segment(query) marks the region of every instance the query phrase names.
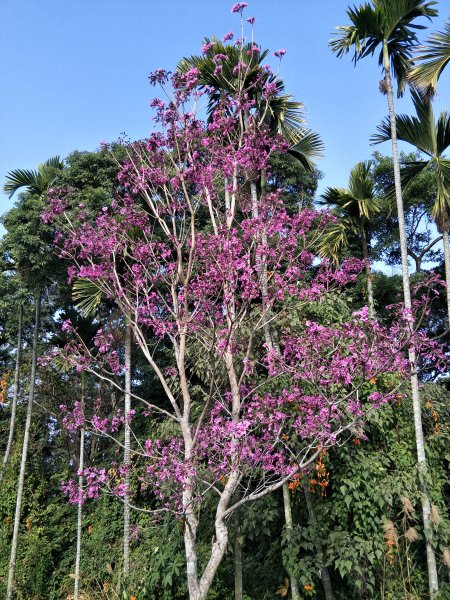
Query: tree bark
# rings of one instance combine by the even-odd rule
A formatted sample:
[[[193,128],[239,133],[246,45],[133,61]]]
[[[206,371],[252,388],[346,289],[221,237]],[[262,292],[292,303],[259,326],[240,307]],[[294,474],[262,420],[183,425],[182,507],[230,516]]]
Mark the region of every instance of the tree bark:
[[[363,255],[365,263],[365,269],[367,282],[368,304],[369,315],[372,320],[375,316],[374,301],[373,292],[372,277],[369,254],[367,238],[366,231],[363,224],[361,228],[362,243]]]
[[[291,506],[291,500],[290,500],[288,484],[286,483],[282,486],[283,492],[283,498],[286,530],[289,532],[293,532],[293,522]],[[297,581],[295,577],[292,573],[289,573],[290,579],[290,584],[291,594],[292,600],[300,600],[300,595]]]
[[[11,407],[11,412],[9,432],[6,450],[3,459],[2,469],[0,472],[0,482],[2,481],[5,469],[8,462],[11,451],[14,436],[17,407],[17,403],[19,388],[20,362],[21,358],[22,342],[23,314],[23,306],[22,302],[19,306],[17,348],[14,379],[13,396]]]
[[[425,538],[430,598],[435,597],[439,589],[435,555],[432,542],[433,532],[431,518],[431,510],[426,481],[427,477],[427,466],[425,452],[420,397],[416,363],[415,349],[409,347],[409,359],[411,366],[411,384],[415,432],[419,477],[422,495],[422,508]],[[398,150],[392,84],[390,73],[390,61],[387,40],[383,40],[383,64],[387,91],[391,132],[393,159],[396,200],[398,214],[404,299],[405,308],[410,311],[412,306],[410,289],[406,231],[402,196]]]
[[[334,600],[330,574],[325,562],[325,556],[324,549],[319,540],[316,545],[319,555],[320,560],[322,565],[321,570],[321,578],[326,600]],[[317,524],[313,503],[309,492],[306,485],[303,487],[310,521],[314,529],[316,528]]]
[[[130,467],[131,445],[130,425],[131,395],[131,354],[132,334],[131,323],[127,320],[125,332],[125,398],[124,417],[125,421],[124,428],[124,460],[125,474],[124,481],[125,485],[124,500],[124,518],[123,541],[123,572],[125,577],[129,576],[130,566],[129,548],[130,544],[130,495],[129,491],[130,479],[130,475],[129,471]]]
[[[79,463],[78,468],[79,472],[78,487],[77,529],[76,553],[75,568],[74,593],[74,600],[79,600],[80,567],[81,551],[82,525],[83,517],[82,512],[83,498],[82,500],[83,482],[83,477],[82,472],[84,468],[84,455],[85,433],[84,425],[80,431]],[[84,415],[85,408],[85,372],[82,370],[81,377],[81,410]]]
[[[446,290],[447,305],[448,325],[450,329],[450,260],[449,237],[448,232],[446,229],[443,233],[444,260],[445,262],[445,276],[447,285]]]
[[[35,386],[36,374],[37,350],[40,318],[41,295],[38,291],[36,298],[35,327],[34,329],[31,366],[30,386],[25,427],[24,432],[20,470],[18,484],[12,541],[8,575],[7,592],[6,600],[12,600],[13,596],[14,580],[16,561],[18,538],[25,478],[25,474],[31,425]]]

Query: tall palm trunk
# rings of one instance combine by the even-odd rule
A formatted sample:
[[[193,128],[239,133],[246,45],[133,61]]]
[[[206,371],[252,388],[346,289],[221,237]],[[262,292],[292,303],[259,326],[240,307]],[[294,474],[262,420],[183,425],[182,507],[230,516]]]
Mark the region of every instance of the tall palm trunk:
[[[81,429],[80,434],[79,463],[78,468],[79,472],[78,489],[77,529],[76,553],[75,568],[74,593],[74,600],[79,600],[80,567],[81,551],[82,525],[82,508],[83,502],[82,498],[83,484],[83,477],[82,472],[84,468],[84,454],[85,430],[84,425]],[[85,372],[82,370],[81,377],[81,407],[82,414],[84,414],[85,406]]]
[[[266,301],[268,289],[267,270],[267,266],[265,260],[261,263],[257,260],[257,271],[261,282],[262,294],[262,310],[265,311],[264,318],[264,335],[266,344],[269,349],[273,349],[274,345],[270,327],[270,311],[266,306]],[[293,527],[291,505],[288,484],[286,482],[283,486],[283,497],[285,520],[286,528],[291,531]],[[256,184],[253,180],[250,185],[251,190],[252,208],[252,215],[255,219],[259,217],[258,204],[258,197]],[[297,580],[294,575],[290,572],[290,584],[292,600],[300,600]],[[267,236],[264,231],[261,237],[262,244],[267,244]]]
[[[2,470],[0,472],[0,482],[2,481],[4,472],[5,469],[10,456],[14,435],[17,407],[17,403],[19,388],[20,362],[21,358],[22,342],[23,314],[23,304],[21,303],[19,307],[17,344],[14,380],[13,394],[8,441],[3,460]]]
[[[37,349],[39,333],[40,319],[41,295],[39,291],[36,295],[36,301],[35,324],[33,340],[31,368],[29,396],[28,400],[27,413],[23,440],[22,453],[17,493],[12,542],[8,575],[7,592],[7,600],[12,600],[13,596],[14,579],[15,571],[19,528],[21,513],[24,484],[31,425],[35,386],[36,375]]]
[[[422,508],[425,538],[430,597],[434,598],[439,589],[435,555],[432,543],[433,532],[431,518],[431,508],[427,488],[427,466],[425,453],[420,396],[416,364],[415,350],[410,346],[409,351],[409,358],[411,366],[411,382],[414,422],[419,476],[422,495]],[[402,267],[402,273],[405,308],[410,311],[412,307],[409,277],[406,231],[402,195],[398,152],[395,116],[392,85],[390,74],[390,61],[387,40],[383,41],[383,62],[387,91],[392,144],[395,188],[399,227]]]
[[[368,303],[369,316],[373,319],[375,315],[374,304],[372,277],[370,261],[366,231],[364,225],[362,225],[361,228],[362,248],[363,252],[363,256],[365,263],[365,269],[367,285]]]
[[[445,277],[447,285],[446,291],[447,303],[447,310],[449,327],[450,329],[450,260],[449,237],[448,230],[444,230],[443,233],[444,261],[445,259]]]
[[[128,576],[130,568],[129,552],[130,538],[130,496],[129,492],[130,476],[129,470],[130,466],[131,441],[130,430],[131,389],[131,354],[132,334],[131,323],[127,320],[125,332],[125,398],[124,417],[125,421],[124,448],[124,460],[125,474],[124,481],[125,485],[124,498],[124,518],[123,541],[123,570],[124,576]]]

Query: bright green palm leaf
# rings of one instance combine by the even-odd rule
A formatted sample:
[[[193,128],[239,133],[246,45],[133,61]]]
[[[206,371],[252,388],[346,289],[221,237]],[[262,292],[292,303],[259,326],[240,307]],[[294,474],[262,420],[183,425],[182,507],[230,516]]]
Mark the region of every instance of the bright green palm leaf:
[[[428,44],[420,49],[417,60],[421,63],[411,70],[410,75],[411,81],[417,86],[425,90],[430,90],[433,94],[436,90],[438,81],[444,69],[450,62],[450,19],[445,24],[443,31],[432,34],[428,40]]]
[[[9,194],[10,199],[16,191],[25,186],[30,193],[40,194],[42,193],[40,180],[38,172],[33,170],[16,169],[9,172],[6,177],[6,181],[3,187],[4,191]]]
[[[318,246],[318,251],[320,256],[326,258],[331,258],[333,261],[338,262],[343,249],[343,248],[348,246],[348,232],[355,230],[355,224],[348,219],[343,219],[337,222],[329,224],[324,231],[320,239]]]
[[[86,278],[77,278],[73,284],[72,297],[76,307],[82,315],[87,318],[94,315],[101,301],[102,291],[98,284]]]
[[[38,170],[32,170],[18,169],[10,171],[7,175],[3,190],[8,193],[10,198],[21,188],[25,187],[27,192],[33,194],[42,195],[49,187],[51,183],[55,178],[64,168],[64,164],[58,156],[49,159],[43,164],[38,166]]]
[[[379,212],[380,208],[375,197],[371,171],[372,161],[356,163],[350,174],[348,190],[341,188],[327,188],[321,198],[320,204],[334,207],[338,210],[339,222],[329,224],[319,242],[319,251],[322,256],[329,256],[336,260],[343,247],[349,244],[349,234],[365,237],[364,231],[375,214]]]
[[[314,165],[311,159],[319,158],[323,155],[324,147],[323,141],[318,134],[308,130],[304,130],[303,136],[289,149],[289,153],[293,155],[302,165],[307,171],[313,171]]]

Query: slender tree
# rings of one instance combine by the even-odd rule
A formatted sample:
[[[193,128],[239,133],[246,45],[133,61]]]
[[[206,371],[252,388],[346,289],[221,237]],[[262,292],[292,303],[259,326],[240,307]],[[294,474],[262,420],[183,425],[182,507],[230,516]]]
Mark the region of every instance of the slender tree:
[[[131,325],[128,319],[125,326],[125,388],[124,411],[124,460],[125,476],[124,478],[125,488],[123,500],[124,504],[124,520],[123,543],[123,567],[124,575],[128,577],[130,570],[130,558],[129,554],[130,530],[130,496],[129,485],[130,487],[131,447],[130,412],[131,408],[131,360],[132,330]]]
[[[379,61],[384,77],[380,85],[381,90],[387,94],[391,135],[394,170],[395,191],[399,226],[402,266],[403,293],[406,310],[411,311],[411,299],[405,221],[402,195],[391,72],[397,81],[398,96],[402,94],[406,86],[409,62],[414,48],[418,43],[416,30],[424,27],[416,23],[416,19],[420,17],[432,18],[438,14],[433,7],[437,2],[420,0],[373,0],[372,4],[367,3],[358,7],[348,8],[347,13],[351,24],[338,27],[336,38],[330,42],[331,49],[340,58],[352,50],[354,63],[380,50]],[[423,519],[426,545],[430,598],[434,597],[439,589],[435,554],[432,540],[433,532],[431,517],[431,507],[426,484],[427,470],[422,423],[421,406],[414,348],[409,348],[409,356],[411,367],[411,383],[419,473],[423,491],[422,496]]]
[[[10,456],[14,435],[16,418],[17,402],[19,389],[20,367],[21,363],[22,341],[23,315],[23,302],[19,306],[17,344],[15,366],[13,392],[13,396],[11,404],[11,411],[9,432],[7,445],[3,459],[2,469],[0,472],[0,482],[2,481],[4,472]]]
[[[78,470],[79,474],[78,483],[78,494],[77,517],[77,532],[76,551],[75,568],[74,591],[74,600],[79,600],[80,576],[81,547],[82,537],[82,531],[83,513],[82,509],[83,503],[83,480],[84,458],[85,432],[85,428],[83,424],[80,429],[79,448],[79,455]],[[81,377],[81,391],[80,412],[84,415],[85,405],[86,384],[85,381],[85,372],[82,370]]]
[[[381,210],[374,193],[373,179],[370,173],[372,162],[359,162],[351,171],[348,190],[337,188],[327,188],[322,196],[323,204],[336,207],[339,213],[339,219],[336,223],[332,223],[325,232],[320,245],[321,255],[330,256],[336,260],[343,246],[349,244],[349,234],[356,234],[360,240],[363,257],[365,261],[369,313],[372,319],[374,315],[374,303],[368,239],[370,220]]]

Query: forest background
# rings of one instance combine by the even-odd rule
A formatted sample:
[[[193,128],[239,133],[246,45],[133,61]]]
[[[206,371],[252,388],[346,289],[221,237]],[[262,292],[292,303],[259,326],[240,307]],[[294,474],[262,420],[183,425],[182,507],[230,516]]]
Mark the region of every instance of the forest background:
[[[119,3],[58,7],[58,12],[18,3],[3,4],[1,73],[13,93],[2,95],[2,178],[16,168],[35,168],[53,155],[66,157],[52,181],[71,188],[99,208],[116,186],[120,148],[99,149],[100,140],[115,141],[123,129],[131,139],[141,139],[151,131],[148,103],[156,94],[148,85],[148,73],[161,66],[174,69],[181,57],[201,53],[201,38],[236,30],[236,19],[226,3],[218,3],[213,13],[202,3],[171,3],[131,3],[126,9]],[[294,478],[290,483],[293,519],[286,518],[286,502],[279,491],[247,506],[230,524],[230,542],[208,598],[264,598],[293,594],[292,581],[297,580],[302,597],[423,598],[428,586],[420,512],[420,489],[417,479],[413,426],[407,391],[399,387],[397,401],[370,415],[363,431],[356,426],[346,443],[320,456],[303,483]],[[347,187],[351,168],[372,155],[369,139],[387,113],[385,97],[379,93],[380,67],[368,59],[355,72],[349,60],[337,61],[327,45],[335,25],[346,22],[346,3],[261,3],[255,8],[257,40],[265,48],[287,47],[280,74],[289,92],[306,106],[308,125],[321,135],[326,155],[312,174],[286,156],[272,158],[274,178],[268,185],[288,184],[284,200],[289,208],[311,207],[327,187]],[[17,598],[57,598],[72,597],[76,544],[76,511],[60,492],[60,482],[75,476],[80,444],[76,431],[62,427],[61,394],[71,405],[84,388],[78,377],[46,370],[41,362],[20,530],[15,586]],[[1,594],[6,585],[17,479],[30,378],[34,293],[39,277],[46,279],[39,353],[56,342],[67,316],[76,319],[65,277],[66,264],[52,255],[50,228],[38,218],[46,196],[31,190],[21,196],[17,208],[4,216],[2,303],[2,448],[7,446],[19,305],[25,304],[24,335],[16,436],[0,493],[2,514],[0,584]],[[80,597],[183,598],[187,596],[182,545],[183,524],[170,519],[153,522],[145,513],[132,518],[130,555],[132,570],[123,575],[123,509],[121,501],[107,495],[84,506]],[[421,374],[435,541],[443,598],[448,592],[448,520],[449,406],[445,377],[438,378],[434,365],[425,364]],[[399,300],[401,277],[386,275],[400,268],[399,248],[394,233],[396,216],[387,192],[392,181],[392,160],[378,153],[369,169],[375,198],[382,208],[369,225],[371,261],[384,268],[372,278],[378,317],[389,325],[393,316],[388,306]],[[432,176],[424,176],[404,194],[411,251],[416,257],[440,235],[432,224],[431,209],[437,195]],[[351,319],[351,313],[368,302],[364,275],[310,311],[319,323],[330,324]],[[421,325],[421,330],[448,343],[445,293],[441,292]],[[118,450],[106,437],[89,438],[87,462],[101,467],[117,459]],[[428,266],[443,274],[443,257],[436,243],[420,263],[411,259],[414,283],[420,283]],[[108,301],[101,309],[111,329],[115,347],[122,358],[125,342],[123,324]],[[142,396],[159,387],[135,355],[133,386]],[[339,248],[337,259],[361,255],[360,239],[350,231],[347,247]],[[446,72],[433,107],[436,115],[445,107],[450,88]],[[210,529],[200,530],[200,563],[206,558]],[[445,5],[439,3],[441,14],[420,37],[444,27]],[[397,104],[397,113],[414,114],[408,92]],[[11,259],[26,286],[20,293],[11,276]],[[118,400],[109,388],[100,392],[111,400],[104,415],[114,412]],[[41,56],[38,69],[31,63],[30,56]],[[297,315],[299,328],[307,314]],[[377,386],[375,376],[366,385]]]

